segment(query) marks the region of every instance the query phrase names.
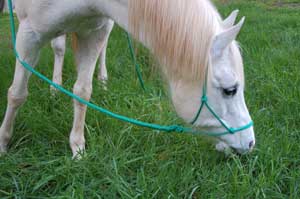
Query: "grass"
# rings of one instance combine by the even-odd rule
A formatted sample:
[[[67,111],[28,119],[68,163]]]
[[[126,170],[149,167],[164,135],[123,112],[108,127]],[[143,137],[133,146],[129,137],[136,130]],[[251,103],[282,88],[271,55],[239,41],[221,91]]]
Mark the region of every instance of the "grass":
[[[226,16],[234,9],[238,8],[241,15],[245,15],[247,20],[239,38],[243,51],[247,86],[246,100],[255,124],[257,144],[253,153],[240,157],[233,156],[226,158],[223,154],[216,152],[209,139],[197,136],[160,133],[126,124],[104,116],[92,110],[88,110],[86,127],[87,153],[82,161],[72,161],[68,141],[68,137],[72,121],[72,103],[70,99],[60,94],[56,97],[50,97],[49,86],[34,77],[30,81],[30,95],[27,102],[20,111],[16,123],[8,154],[0,158],[0,198],[296,198],[300,197],[300,75],[300,11],[286,7],[274,7],[267,4],[244,1],[234,1],[227,4],[218,4],[221,13]],[[130,58],[124,32],[119,28],[115,28],[111,37],[108,51],[109,91],[105,91],[95,80],[94,85],[93,101],[109,109],[129,116],[156,123],[167,124],[179,122],[168,99],[164,84],[156,71],[147,66],[154,64],[145,49],[139,48],[139,61],[143,66],[143,75],[149,92],[143,93],[140,88]],[[8,15],[0,15],[0,117],[3,118],[6,105],[6,93],[13,77],[14,58],[9,39]],[[68,49],[65,60],[64,77],[64,85],[70,90],[75,80],[75,72],[71,49]],[[42,53],[38,70],[50,77],[52,73],[53,57],[51,49],[47,46]]]

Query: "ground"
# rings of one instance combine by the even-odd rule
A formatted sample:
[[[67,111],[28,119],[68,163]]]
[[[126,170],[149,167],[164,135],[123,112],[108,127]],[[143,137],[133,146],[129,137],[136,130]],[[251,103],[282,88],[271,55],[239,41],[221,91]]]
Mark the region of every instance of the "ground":
[[[86,127],[87,155],[80,161],[72,161],[68,140],[72,119],[72,100],[62,95],[51,97],[48,85],[34,77],[30,80],[30,95],[28,101],[20,111],[16,123],[13,137],[9,147],[9,153],[0,158],[0,198],[296,198],[300,198],[300,43],[300,8],[291,4],[277,4],[284,1],[238,1],[217,2],[218,8],[224,17],[234,9],[240,9],[240,17],[245,14],[246,22],[238,39],[243,52],[246,78],[246,101],[255,125],[257,144],[253,153],[243,156],[233,156],[227,157],[217,152],[209,139],[199,136],[168,134],[129,125],[107,117],[92,110],[88,111]],[[148,90],[144,93],[139,86],[130,57],[124,32],[119,28],[115,28],[110,39],[108,53],[109,91],[104,91],[95,78],[93,97],[92,101],[109,109],[142,120],[163,124],[182,123],[177,118],[169,101],[165,87],[156,70],[150,67],[154,63],[146,50],[139,48],[138,52],[139,60],[142,66],[142,71]],[[14,69],[14,59],[9,38],[8,15],[0,15],[0,120],[2,120],[6,105],[6,92],[12,80]],[[70,90],[75,80],[75,69],[71,51],[68,47],[64,70],[64,85]],[[52,73],[53,57],[51,49],[47,46],[42,53],[38,70],[50,77]],[[298,1],[288,1],[297,5]]]

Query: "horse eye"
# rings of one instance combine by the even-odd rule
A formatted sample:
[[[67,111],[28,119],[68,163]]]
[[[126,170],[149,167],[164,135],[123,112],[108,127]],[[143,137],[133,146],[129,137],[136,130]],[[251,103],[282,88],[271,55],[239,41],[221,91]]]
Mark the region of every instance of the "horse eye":
[[[228,88],[224,89],[226,88],[223,88],[223,94],[226,96],[232,97],[233,96],[237,93],[238,87],[239,86],[233,86],[235,87]]]

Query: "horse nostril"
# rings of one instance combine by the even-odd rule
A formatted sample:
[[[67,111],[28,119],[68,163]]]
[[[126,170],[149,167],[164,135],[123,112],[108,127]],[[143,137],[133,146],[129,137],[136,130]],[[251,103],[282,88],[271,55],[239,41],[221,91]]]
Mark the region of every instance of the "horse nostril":
[[[254,146],[254,141],[251,141],[249,144],[249,149],[252,149]]]

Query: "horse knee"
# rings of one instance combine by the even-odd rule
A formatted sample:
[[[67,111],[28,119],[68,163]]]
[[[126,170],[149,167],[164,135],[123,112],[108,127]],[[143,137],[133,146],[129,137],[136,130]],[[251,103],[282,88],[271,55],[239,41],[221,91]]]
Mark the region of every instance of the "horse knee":
[[[65,53],[65,40],[64,36],[62,36],[57,38],[53,40],[52,39],[51,45],[53,50],[55,54],[55,55],[60,56],[62,56],[63,57]]]
[[[14,94],[14,92],[13,87],[11,87],[8,92],[8,104],[12,107],[16,108],[20,106],[26,101],[28,94],[28,92],[24,92],[23,94]]]
[[[88,101],[89,101],[91,96],[92,90],[92,85],[91,83],[87,84],[84,84],[76,83],[73,89],[73,93],[78,96]]]
[[[65,53],[65,46],[59,45],[52,45],[53,50],[55,54],[55,55],[63,57]]]

